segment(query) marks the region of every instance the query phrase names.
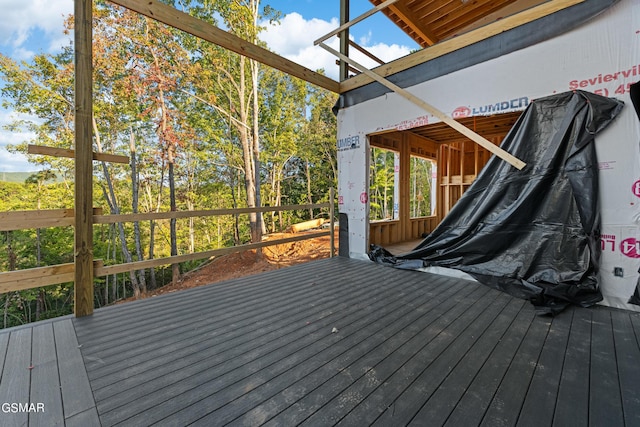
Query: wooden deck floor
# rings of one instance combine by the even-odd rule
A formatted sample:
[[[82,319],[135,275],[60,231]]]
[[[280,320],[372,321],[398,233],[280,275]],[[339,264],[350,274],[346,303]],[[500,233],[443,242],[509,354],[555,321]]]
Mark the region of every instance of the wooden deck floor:
[[[187,425],[305,425],[530,426],[640,426],[640,353],[637,336],[640,331],[639,314],[601,308],[587,309],[572,308],[555,317],[537,317],[529,304],[475,283],[424,273],[394,270],[364,261],[337,258],[305,264],[232,281],[99,310],[91,317],[34,326],[26,338],[25,328],[0,332],[0,347],[5,353],[0,392],[1,401],[47,401],[47,408],[61,407],[55,418],[61,424],[75,421],[55,396],[66,404],[67,380],[90,384],[92,394],[78,388],[77,396],[85,398],[83,415],[91,414],[93,401],[102,426]],[[11,364],[25,365],[27,342],[31,343],[31,360],[40,353],[40,342],[54,342],[58,357],[47,365],[59,375],[62,394],[51,387],[40,389],[33,379],[37,369],[8,369]],[[30,393],[16,394],[13,383],[27,384],[26,375],[31,375]],[[83,357],[67,360],[59,351],[75,350]],[[0,425],[7,425],[14,415],[0,413]],[[38,417],[25,419],[38,426]]]

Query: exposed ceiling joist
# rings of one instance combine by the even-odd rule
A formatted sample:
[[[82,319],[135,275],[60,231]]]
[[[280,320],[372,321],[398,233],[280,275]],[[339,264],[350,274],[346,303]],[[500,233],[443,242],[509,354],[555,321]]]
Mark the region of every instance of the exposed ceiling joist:
[[[383,3],[379,4],[375,7],[356,17],[343,24],[334,30],[326,34],[318,39],[314,41],[314,45],[318,45],[331,37],[339,34],[352,26],[368,17],[400,0],[387,0]]]
[[[427,47],[435,44],[439,41],[439,37],[432,32],[429,27],[421,23],[420,19],[410,10],[403,4],[397,3],[390,6],[389,10],[393,12],[399,19],[405,22],[408,26],[423,42],[419,43],[423,47]]]
[[[372,69],[378,76],[387,77],[410,68],[424,63],[493,36],[544,17],[551,14],[583,2],[586,0],[553,0],[508,17],[448,40],[444,41],[415,53]],[[371,77],[363,73],[344,81],[340,85],[340,94],[360,87],[375,81]]]
[[[340,86],[338,82],[287,59],[223,30],[207,22],[191,16],[172,7],[164,4],[157,0],[108,0],[113,3],[134,11],[212,43],[308,82],[333,92],[339,93]]]

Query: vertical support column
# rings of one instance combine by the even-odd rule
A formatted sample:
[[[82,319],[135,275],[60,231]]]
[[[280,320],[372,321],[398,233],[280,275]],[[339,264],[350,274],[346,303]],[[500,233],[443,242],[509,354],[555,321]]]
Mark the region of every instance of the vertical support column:
[[[400,180],[399,184],[400,198],[399,214],[400,226],[399,241],[404,241],[412,239],[411,232],[411,219],[410,204],[411,200],[410,187],[410,146],[411,142],[409,134],[406,132],[402,132],[401,136],[399,149],[400,153]]]
[[[329,209],[330,225],[330,258],[334,258],[335,246],[335,190],[332,186],[330,189],[329,203],[330,203]]]
[[[92,48],[92,0],[75,0],[74,12],[75,16],[74,35],[75,59],[75,248],[74,252],[75,272],[75,284],[74,291],[75,307],[74,311],[77,317],[91,315],[93,311],[93,201],[92,193],[93,185],[92,154]]]
[[[393,208],[393,212],[392,219],[397,221],[400,217],[400,186],[401,156],[399,152],[394,152],[394,181]]]
[[[340,33],[340,53],[348,57],[349,53],[349,29],[347,28]],[[350,0],[340,0],[340,26],[348,22],[350,18],[349,6]],[[346,80],[349,76],[349,65],[346,61],[340,60],[339,80],[342,81]]]

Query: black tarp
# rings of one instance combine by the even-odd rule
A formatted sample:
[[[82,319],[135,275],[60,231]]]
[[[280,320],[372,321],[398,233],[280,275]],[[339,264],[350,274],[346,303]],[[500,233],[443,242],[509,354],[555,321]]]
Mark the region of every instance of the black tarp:
[[[623,102],[586,92],[578,91],[552,95],[532,102],[505,138],[501,147],[525,162],[527,167],[520,171],[495,156],[492,157],[473,183],[435,230],[411,252],[395,257],[381,247],[373,247],[369,255],[372,260],[398,268],[415,269],[431,266],[448,267],[466,272],[484,284],[531,301],[541,313],[558,312],[570,303],[589,306],[601,300],[597,277],[600,248],[600,220],[598,198],[598,165],[594,143],[595,135],[611,122],[623,106]]]

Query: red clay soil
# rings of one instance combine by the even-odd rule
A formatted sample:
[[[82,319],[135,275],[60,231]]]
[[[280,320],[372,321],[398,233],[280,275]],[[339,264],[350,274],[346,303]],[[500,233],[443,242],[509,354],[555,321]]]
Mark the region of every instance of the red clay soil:
[[[209,284],[231,279],[248,276],[297,264],[330,257],[330,236],[322,236],[301,241],[276,245],[262,248],[262,255],[259,259],[255,250],[246,251],[218,257],[206,262],[200,267],[185,274],[179,282],[170,284],[156,290],[145,293],[139,298],[144,298]],[[293,234],[289,233],[275,233],[269,235],[269,239],[273,240],[302,235],[305,232]],[[129,301],[136,298],[130,298],[124,301]],[[337,244],[337,232],[335,238]]]

